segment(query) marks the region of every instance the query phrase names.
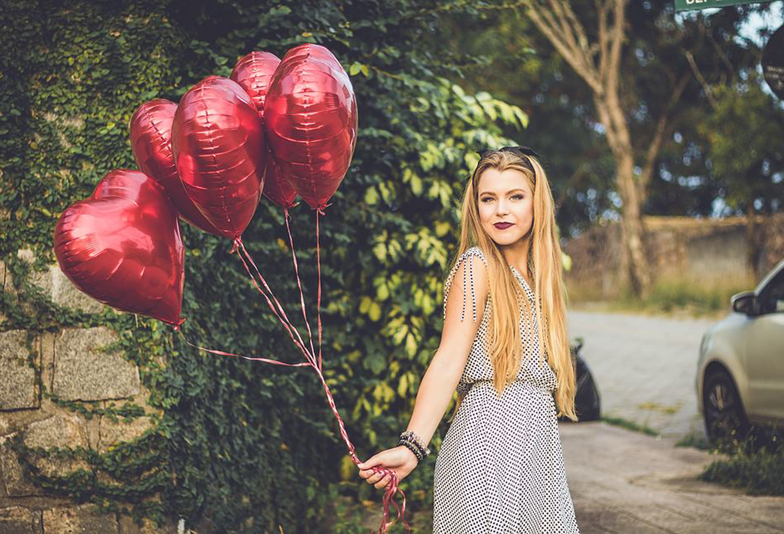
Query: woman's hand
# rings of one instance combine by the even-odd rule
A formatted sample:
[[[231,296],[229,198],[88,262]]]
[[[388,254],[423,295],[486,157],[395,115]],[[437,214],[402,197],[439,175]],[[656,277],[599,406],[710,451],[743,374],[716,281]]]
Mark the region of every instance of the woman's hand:
[[[358,465],[359,470],[359,476],[364,479],[370,484],[374,484],[376,488],[380,489],[386,487],[391,481],[391,477],[389,474],[375,473],[372,468],[376,466],[387,468],[395,473],[399,482],[403,480],[418,465],[416,455],[403,445],[394,448],[385,450],[375,455],[363,463]]]

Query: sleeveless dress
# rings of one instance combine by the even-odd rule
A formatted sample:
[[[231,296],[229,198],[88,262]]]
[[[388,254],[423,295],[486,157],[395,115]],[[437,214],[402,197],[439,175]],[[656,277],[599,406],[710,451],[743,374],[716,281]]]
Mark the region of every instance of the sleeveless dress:
[[[566,477],[553,393],[557,383],[555,374],[546,362],[538,363],[539,345],[536,333],[536,310],[533,292],[517,270],[510,266],[531,304],[533,337],[525,327],[528,319],[521,309],[520,324],[524,348],[523,362],[514,382],[508,384],[499,398],[493,384],[493,369],[488,352],[490,301],[488,296],[483,317],[457,389],[464,397],[446,434],[436,460],[434,480],[434,534],[546,534],[579,533]],[[461,256],[445,282],[444,313],[446,318],[446,302],[452,279],[461,264],[468,260],[463,278],[464,296],[470,293],[476,321],[476,303],[473,291],[473,269],[482,267],[474,257],[488,264],[479,247],[472,247]],[[465,317],[466,301],[464,297],[462,313]]]

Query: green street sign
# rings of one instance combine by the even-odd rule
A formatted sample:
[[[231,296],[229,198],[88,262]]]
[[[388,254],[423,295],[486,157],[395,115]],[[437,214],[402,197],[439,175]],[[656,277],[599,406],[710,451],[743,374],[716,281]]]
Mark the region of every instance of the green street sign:
[[[676,11],[681,11],[698,10],[712,8],[719,8],[728,6],[769,2],[773,0],[675,0]]]

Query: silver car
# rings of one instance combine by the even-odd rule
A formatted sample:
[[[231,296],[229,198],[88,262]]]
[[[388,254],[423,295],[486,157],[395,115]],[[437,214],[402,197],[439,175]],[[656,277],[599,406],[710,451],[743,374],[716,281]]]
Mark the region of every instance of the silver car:
[[[701,341],[696,384],[699,411],[703,414],[707,436],[712,440],[745,434],[753,423],[784,423],[784,259],[767,274],[754,291],[743,292],[732,296],[732,313],[707,331]]]

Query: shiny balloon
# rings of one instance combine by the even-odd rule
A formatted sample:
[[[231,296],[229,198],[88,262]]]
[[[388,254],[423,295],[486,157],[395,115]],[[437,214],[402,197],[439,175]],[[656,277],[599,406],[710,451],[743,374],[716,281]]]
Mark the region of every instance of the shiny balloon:
[[[193,86],[181,99],[175,114],[172,130],[172,146],[178,172],[187,194],[203,215],[225,236],[231,239],[238,239],[250,222],[256,210],[263,187],[267,153],[262,122],[251,99],[239,84],[225,77],[211,76]]]
[[[55,253],[62,271],[80,290],[99,301],[120,310],[146,315],[176,326],[182,323],[180,316],[184,278],[184,251],[177,215],[162,186],[142,172],[131,170],[115,170],[107,174],[99,183],[91,196],[68,207],[62,214],[56,226],[54,239]]]
[[[278,164],[294,189],[313,209],[324,209],[348,170],[356,144],[358,119],[356,99],[348,76],[334,55],[322,45],[306,44],[292,49],[285,55],[272,80],[264,103],[264,117],[267,136]]]
[[[235,66],[231,74],[230,78],[240,84],[254,102],[260,117],[263,117],[264,102],[272,76],[281,61],[277,56],[268,52],[253,51],[241,58]],[[271,201],[287,209],[292,207],[297,194],[286,179],[277,165],[271,152],[271,146],[267,144],[268,151],[263,194]]]
[[[257,109],[260,113],[263,111],[265,99],[271,79],[281,60],[272,53],[260,51],[254,51],[242,57],[237,63],[229,77],[239,84],[248,94],[253,101]]]
[[[130,121],[130,136],[133,155],[140,170],[162,184],[181,217],[190,224],[212,234],[220,235],[219,230],[205,218],[187,195],[177,172],[171,146],[171,130],[177,104],[164,99],[157,99],[141,104]]]

